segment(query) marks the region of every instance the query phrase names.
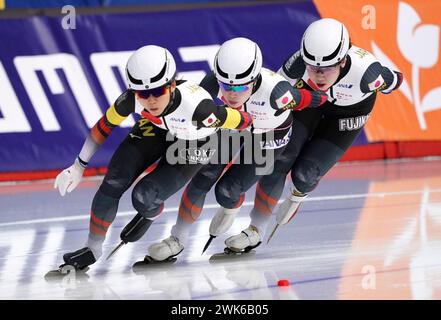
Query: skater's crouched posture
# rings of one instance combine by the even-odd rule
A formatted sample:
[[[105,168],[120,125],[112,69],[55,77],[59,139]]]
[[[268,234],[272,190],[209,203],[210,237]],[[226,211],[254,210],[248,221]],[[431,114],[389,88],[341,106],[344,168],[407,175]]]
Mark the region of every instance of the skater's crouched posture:
[[[303,201],[325,175],[347,151],[368,120],[375,103],[378,92],[388,94],[400,87],[403,77],[401,73],[384,66],[369,52],[361,48],[351,45],[348,32],[343,24],[333,19],[321,19],[311,24],[304,33],[300,50],[287,59],[279,71],[294,87],[325,91],[327,95],[327,101],[320,109],[307,109],[293,114],[294,118],[292,139],[283,153],[276,162],[274,172],[262,178],[257,185],[254,206],[250,214],[251,219],[250,228],[255,231],[246,234],[249,245],[261,240],[273,210],[282,194],[287,174],[291,171],[292,185],[291,193],[280,206],[276,214],[276,222],[281,226],[292,219]],[[227,244],[238,238],[246,238],[243,233],[228,239]]]
[[[217,132],[218,128],[244,129],[252,123],[252,118],[248,113],[215,105],[210,95],[202,88],[195,84],[175,80],[176,70],[175,60],[167,49],[152,45],[143,47],[135,51],[128,61],[126,69],[126,76],[129,89],[120,96],[91,130],[75,163],[57,176],[55,186],[62,195],[73,190],[80,181],[84,170],[92,156],[114,128],[133,112],[139,112],[143,118],[139,120],[114,153],[108,167],[108,171],[93,200],[90,215],[90,231],[85,247],[75,252],[66,253],[63,257],[65,265],[73,266],[77,270],[84,270],[102,255],[102,245],[109,227],[115,218],[121,196],[148,167],[158,161],[158,166],[135,185],[132,195],[132,203],[138,213],[136,220],[127,234],[128,241],[135,241],[140,238],[163,209],[163,202],[187,183],[200,168],[203,162],[190,158],[183,162],[175,160],[181,154],[189,154],[198,150],[210,155],[216,155],[217,149],[204,150],[205,141]],[[176,142],[185,147],[194,141],[186,150],[174,148],[175,152],[167,153],[168,148]],[[169,163],[169,156],[173,161]]]
[[[248,132],[251,139],[243,141],[238,157],[227,170],[226,167],[228,162],[204,165],[185,189],[180,203],[178,219],[172,229],[170,237],[149,247],[149,255],[156,260],[164,260],[181,252],[187,239],[191,225],[200,215],[204,204],[206,195],[214,185],[216,198],[220,208],[210,224],[210,234],[214,237],[227,231],[231,225],[244,200],[244,194],[262,176],[272,171],[274,162],[284,150],[291,134],[292,114],[291,110],[320,107],[325,101],[326,97],[323,93],[294,88],[282,76],[262,67],[262,56],[259,46],[254,42],[245,38],[234,38],[223,43],[215,57],[214,70],[203,79],[200,85],[208,91],[213,98],[218,98],[232,108],[249,112],[253,117],[253,123]],[[263,155],[264,165],[255,159],[257,154]],[[249,158],[249,163],[243,160]]]

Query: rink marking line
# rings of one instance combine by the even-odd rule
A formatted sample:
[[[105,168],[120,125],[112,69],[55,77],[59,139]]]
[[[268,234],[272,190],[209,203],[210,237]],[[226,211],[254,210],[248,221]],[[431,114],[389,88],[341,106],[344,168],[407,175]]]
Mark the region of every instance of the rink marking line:
[[[388,196],[396,196],[420,194],[425,192],[428,190],[416,190],[412,191],[402,191],[392,192],[372,193],[356,194],[352,195],[346,194],[347,195],[324,196],[311,197],[304,200],[305,202],[322,201],[329,201],[353,199],[376,197],[382,198]],[[49,218],[18,221],[14,222],[0,223],[0,227],[16,226],[21,225],[28,225],[42,223],[75,221],[89,219],[91,215],[76,215],[74,216]],[[117,217],[123,217],[132,215],[136,213],[135,209],[130,211],[123,211],[118,213]],[[217,204],[206,204],[203,209],[215,209],[220,206]],[[171,208],[165,208],[162,212],[177,212],[180,207],[173,207]],[[255,205],[253,201],[247,201],[249,202],[244,202],[242,206],[246,207]],[[429,193],[441,193],[441,189],[429,189]],[[283,200],[279,200],[278,204],[284,201]]]
[[[335,280],[344,280],[348,278],[362,277],[366,276],[366,273],[356,273],[352,274],[347,274],[324,277],[305,279],[304,280],[290,281],[290,286],[286,287],[292,293],[297,295],[296,290],[292,288],[296,285],[308,284],[316,282],[319,282]],[[233,295],[234,294],[239,294],[247,292],[253,292],[254,290],[265,289],[272,289],[281,288],[276,284],[271,284],[266,287],[249,288],[241,289],[233,289],[221,291],[219,294],[215,294],[209,295],[206,294],[198,296],[192,296],[192,299],[197,300],[211,299],[227,294]],[[377,271],[374,273],[378,274],[378,273],[382,274],[399,272],[408,271],[412,269],[418,269],[437,268],[441,266],[441,264],[435,264],[431,265],[426,265],[414,267],[412,268],[408,267]],[[330,299],[339,300],[335,297]],[[281,299],[274,299],[277,300],[283,300]],[[273,299],[275,298],[273,294]]]

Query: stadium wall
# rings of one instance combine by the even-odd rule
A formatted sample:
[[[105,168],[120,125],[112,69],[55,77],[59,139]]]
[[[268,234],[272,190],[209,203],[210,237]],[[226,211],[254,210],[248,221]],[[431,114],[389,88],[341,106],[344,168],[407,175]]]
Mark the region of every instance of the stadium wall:
[[[231,5],[182,8],[149,11],[149,10],[81,13],[80,9],[72,20],[65,14],[49,14],[9,16],[3,12],[0,19],[0,138],[0,181],[50,178],[72,163],[90,129],[108,107],[124,89],[124,67],[129,54],[138,47],[148,44],[156,44],[169,48],[175,57],[181,77],[197,82],[210,70],[215,52],[221,43],[232,37],[245,36],[257,41],[262,49],[265,66],[276,71],[285,59],[298,49],[302,33],[311,22],[322,17],[335,17],[343,21],[349,29],[353,43],[372,52],[386,65],[390,65],[404,73],[405,81],[398,92],[388,95],[380,94],[370,120],[342,161],[363,160],[441,155],[441,94],[439,52],[439,29],[441,18],[434,15],[441,10],[441,3],[426,4],[415,1],[369,1],[375,9],[375,20],[370,20],[363,1],[333,1],[332,6],[326,1],[312,1],[245,3]],[[137,118],[131,118],[115,131],[94,157],[86,174],[102,174],[114,150]]]

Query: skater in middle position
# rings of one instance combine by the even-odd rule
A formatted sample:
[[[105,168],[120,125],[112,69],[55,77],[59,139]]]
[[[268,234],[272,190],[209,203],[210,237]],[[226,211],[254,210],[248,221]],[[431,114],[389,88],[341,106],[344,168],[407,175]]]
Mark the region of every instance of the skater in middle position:
[[[157,261],[164,261],[179,254],[184,248],[192,224],[200,215],[203,207],[206,195],[215,184],[216,199],[220,206],[210,225],[210,240],[228,230],[232,224],[235,216],[244,201],[244,194],[263,175],[271,172],[275,160],[282,153],[290,138],[292,121],[292,110],[299,110],[318,107],[326,101],[326,97],[323,93],[294,88],[281,76],[267,69],[262,67],[262,55],[259,46],[254,42],[245,38],[234,38],[223,43],[215,56],[214,70],[201,81],[200,85],[210,93],[213,98],[220,98],[228,107],[248,112],[253,116],[253,124],[247,131],[251,138],[243,143],[234,163],[225,172],[228,162],[204,165],[202,169],[194,176],[182,195],[176,224],[172,228],[170,237],[160,242],[150,246],[148,252],[150,257]],[[254,154],[262,154],[266,161],[265,168],[261,168],[252,156],[252,163],[243,163],[248,151]],[[259,167],[263,170],[256,174]],[[252,146],[247,148],[251,140]]]

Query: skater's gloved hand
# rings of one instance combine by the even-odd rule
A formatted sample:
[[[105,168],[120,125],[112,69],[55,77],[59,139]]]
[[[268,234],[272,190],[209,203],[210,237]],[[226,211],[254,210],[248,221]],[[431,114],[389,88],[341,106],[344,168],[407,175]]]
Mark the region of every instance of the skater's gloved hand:
[[[59,190],[62,197],[67,193],[69,193],[73,191],[81,181],[84,171],[85,167],[82,166],[77,158],[73,165],[64,170],[57,176],[54,184],[54,188]]]

